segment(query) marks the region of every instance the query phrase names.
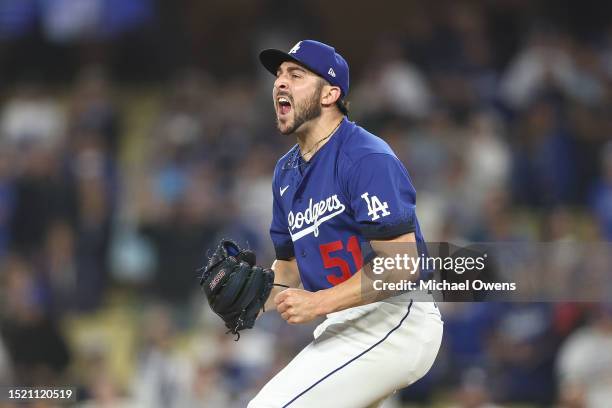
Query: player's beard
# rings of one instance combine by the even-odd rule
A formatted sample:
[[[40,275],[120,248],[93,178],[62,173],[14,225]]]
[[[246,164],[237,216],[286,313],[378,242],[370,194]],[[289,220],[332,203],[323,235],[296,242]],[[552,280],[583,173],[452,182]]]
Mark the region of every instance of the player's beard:
[[[320,100],[322,92],[322,86],[317,86],[314,90],[310,98],[307,98],[304,102],[293,106],[293,113],[294,117],[293,122],[289,127],[284,130],[281,127],[280,121],[277,116],[277,127],[280,133],[284,135],[288,135],[293,133],[304,123],[319,117],[322,111],[320,103]]]

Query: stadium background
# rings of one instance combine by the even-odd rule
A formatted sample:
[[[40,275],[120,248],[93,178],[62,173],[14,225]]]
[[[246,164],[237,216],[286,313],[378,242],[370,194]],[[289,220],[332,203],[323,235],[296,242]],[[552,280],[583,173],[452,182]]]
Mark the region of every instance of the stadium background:
[[[110,0],[1,0],[0,7],[0,384],[39,385],[74,384],[86,406],[239,407],[310,339],[312,326],[288,326],[275,316],[266,316],[236,344],[209,310],[198,290],[195,269],[205,258],[205,251],[220,237],[232,237],[254,248],[265,265],[273,256],[267,232],[271,206],[270,174],[276,161],[295,141],[276,133],[270,93],[273,78],[258,65],[257,51],[269,47],[288,49],[300,38],[318,39],[334,45],[351,63],[351,118],[390,142],[408,168],[418,191],[418,214],[429,241],[612,241],[612,16],[610,3],[529,0],[356,2],[298,1],[289,2],[237,0],[213,5],[198,1]],[[609,305],[556,303],[442,305],[445,327],[443,347],[432,371],[416,385],[398,394],[388,406],[584,406],[612,400],[612,310]]]

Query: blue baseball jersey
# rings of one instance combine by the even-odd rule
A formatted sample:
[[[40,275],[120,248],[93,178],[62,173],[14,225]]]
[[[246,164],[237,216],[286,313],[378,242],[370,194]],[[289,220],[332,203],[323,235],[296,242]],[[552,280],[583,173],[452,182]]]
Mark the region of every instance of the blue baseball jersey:
[[[424,242],[415,212],[416,194],[407,170],[386,142],[345,118],[336,132],[308,162],[303,162],[297,144],[277,162],[273,178],[273,218],[270,231],[277,259],[284,260],[296,258],[304,290],[315,291],[331,287],[348,279],[363,266],[362,246],[372,240],[390,239],[414,231],[418,244]]]

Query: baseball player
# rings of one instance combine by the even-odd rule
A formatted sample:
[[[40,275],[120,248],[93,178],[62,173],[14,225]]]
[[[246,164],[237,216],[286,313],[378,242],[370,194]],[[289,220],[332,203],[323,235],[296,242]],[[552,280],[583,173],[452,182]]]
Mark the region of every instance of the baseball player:
[[[349,68],[345,59],[330,46],[317,41],[305,40],[297,43],[288,53],[273,49],[263,50],[259,57],[265,68],[277,77],[272,88],[278,129],[281,134],[296,136],[297,144],[277,162],[273,178],[273,219],[270,231],[276,254],[272,267],[275,283],[289,286],[272,288],[263,310],[276,310],[290,324],[306,323],[324,315],[327,319],[315,329],[313,341],[267,384],[249,404],[248,408],[320,408],[324,407],[351,408],[377,406],[396,390],[411,384],[426,374],[431,367],[440,347],[443,329],[440,314],[434,302],[415,301],[409,293],[377,301],[376,295],[364,290],[362,245],[383,242],[424,243],[415,212],[415,191],[407,171],[387,143],[347,119],[346,97],[349,91]]]

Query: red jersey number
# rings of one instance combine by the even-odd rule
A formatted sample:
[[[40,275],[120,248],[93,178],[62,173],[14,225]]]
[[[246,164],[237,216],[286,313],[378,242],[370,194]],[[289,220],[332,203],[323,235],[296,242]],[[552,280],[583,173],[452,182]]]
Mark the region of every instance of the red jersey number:
[[[339,268],[341,275],[339,276],[336,270],[326,276],[328,282],[335,286],[350,278],[352,275],[349,264],[342,257],[330,255],[334,252],[345,250],[342,241],[339,240],[320,245],[319,247],[325,269]],[[347,242],[346,249],[352,256],[355,267],[354,273],[361,269],[363,264],[363,258],[359,243],[357,236],[351,236]]]

